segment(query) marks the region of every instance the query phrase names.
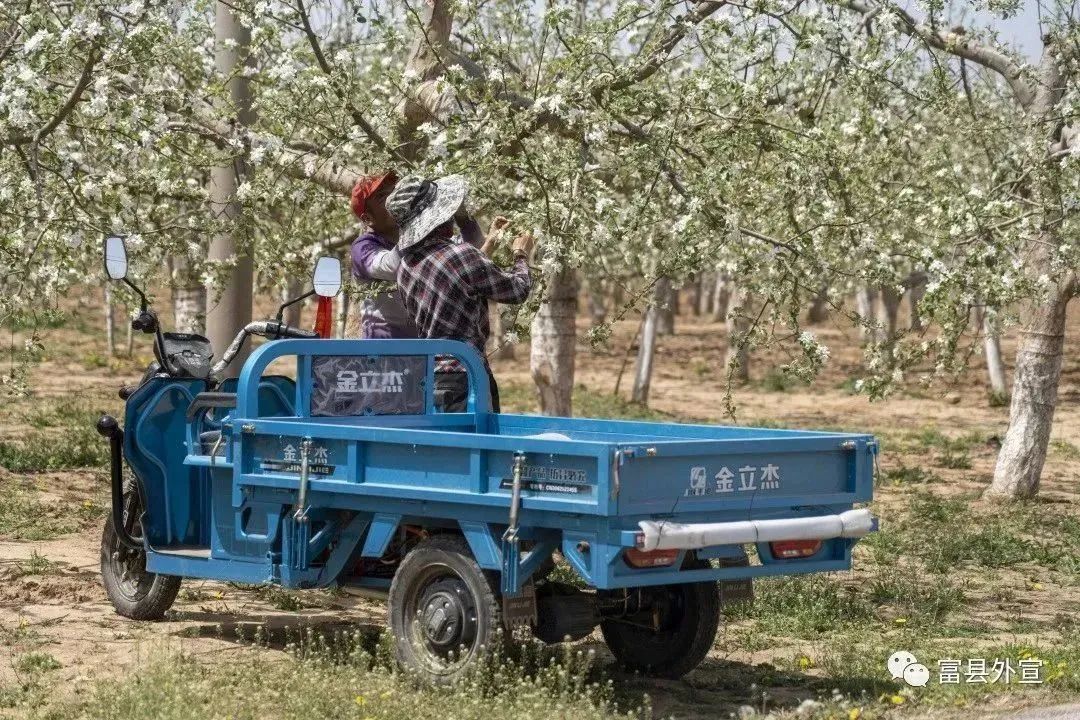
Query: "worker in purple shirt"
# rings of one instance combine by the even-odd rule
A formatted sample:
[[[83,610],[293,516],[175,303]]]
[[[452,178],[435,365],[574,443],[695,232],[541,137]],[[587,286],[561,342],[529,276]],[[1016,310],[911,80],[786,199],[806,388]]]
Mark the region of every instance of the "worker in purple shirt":
[[[362,301],[359,315],[360,337],[369,339],[418,338],[419,334],[415,324],[405,309],[401,295],[396,288],[384,284],[396,282],[401,256],[396,247],[399,236],[397,223],[386,208],[386,199],[395,189],[398,179],[393,171],[382,174],[362,177],[354,187],[351,198],[351,206],[355,215],[367,225],[367,230],[353,242],[351,248],[352,274],[356,281],[373,286],[382,283],[383,287],[373,287],[374,292]],[[463,208],[455,217],[463,240],[489,254],[506,222],[506,218],[496,217],[487,241],[477,222]]]

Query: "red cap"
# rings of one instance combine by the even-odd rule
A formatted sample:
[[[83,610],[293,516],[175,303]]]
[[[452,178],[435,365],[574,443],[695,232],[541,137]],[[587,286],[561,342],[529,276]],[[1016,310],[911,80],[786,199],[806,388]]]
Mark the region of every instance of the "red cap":
[[[388,180],[396,181],[397,177],[393,170],[384,174],[364,176],[359,179],[353,189],[351,196],[351,207],[354,213],[358,218],[362,217],[366,210],[366,203],[369,197],[376,192],[383,183]]]

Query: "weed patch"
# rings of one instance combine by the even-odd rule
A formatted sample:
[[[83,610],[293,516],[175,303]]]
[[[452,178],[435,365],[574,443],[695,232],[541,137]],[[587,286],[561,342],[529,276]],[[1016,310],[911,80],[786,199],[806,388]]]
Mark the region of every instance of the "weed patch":
[[[450,707],[455,720],[544,720],[554,716],[588,720],[650,716],[648,707],[621,713],[616,705],[611,682],[597,682],[590,655],[570,650],[555,657],[542,653],[526,653],[520,660],[494,656],[453,687],[437,689],[426,688],[391,667],[386,658],[389,651],[385,641],[372,653],[364,649],[365,642],[358,638],[351,642],[335,642],[328,646],[298,649],[291,660],[268,661],[255,651],[237,660],[227,659],[204,665],[187,656],[163,653],[137,674],[122,680],[100,682],[88,698],[74,706],[53,709],[53,714],[82,717],[169,720],[222,712],[240,720],[268,718],[350,717],[386,720],[442,720]]]
[[[88,502],[82,503],[64,502],[48,505],[41,502],[35,497],[33,491],[26,490],[12,483],[0,482],[0,536],[16,540],[48,540],[76,530],[103,517],[106,509]]]
[[[856,588],[845,586],[831,575],[815,575],[760,579],[754,582],[755,599],[753,603],[726,607],[724,613],[730,619],[749,618],[757,621],[772,633],[807,636],[874,619],[872,607]]]

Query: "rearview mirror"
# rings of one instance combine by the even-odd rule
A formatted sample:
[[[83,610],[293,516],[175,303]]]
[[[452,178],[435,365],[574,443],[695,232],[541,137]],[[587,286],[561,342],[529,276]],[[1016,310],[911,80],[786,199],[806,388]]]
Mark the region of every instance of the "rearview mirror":
[[[342,283],[341,276],[341,264],[339,259],[335,257],[323,256],[318,259],[313,275],[313,285],[315,293],[322,297],[334,297],[339,292]]]
[[[120,280],[125,278],[127,270],[127,259],[125,242],[123,238],[118,236],[110,236],[105,239],[104,244],[104,261],[106,273],[109,278],[113,280]]]

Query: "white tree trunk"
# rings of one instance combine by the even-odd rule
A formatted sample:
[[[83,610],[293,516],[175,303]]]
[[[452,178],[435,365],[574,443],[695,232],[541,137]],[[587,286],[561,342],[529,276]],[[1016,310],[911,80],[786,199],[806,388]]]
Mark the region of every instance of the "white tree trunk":
[[[106,347],[107,353],[110,357],[115,355],[115,322],[111,284],[111,281],[107,281],[104,287],[104,309],[105,329]]]
[[[206,309],[206,292],[205,287],[197,285],[193,287],[185,287],[177,286],[173,288],[173,303],[174,325],[177,331],[190,333],[203,334],[204,330]]]
[[[659,304],[664,302],[665,297],[658,282],[653,301],[648,308],[645,315],[637,359],[635,377],[631,398],[633,402],[647,405],[651,382],[660,314]]]
[[[874,342],[877,338],[877,334],[872,326],[875,321],[876,292],[873,288],[867,287],[861,287],[856,292],[856,309],[857,313],[860,317],[860,336],[864,342]]]
[[[211,205],[215,216],[233,226],[213,237],[209,251],[210,260],[235,262],[219,293],[214,293],[207,314],[207,335],[214,348],[226,348],[238,332],[251,320],[252,312],[253,262],[249,249],[242,249],[235,232],[241,216],[241,207],[236,197],[237,187],[246,175],[245,160],[238,156],[230,163],[212,168],[210,188]],[[254,120],[251,104],[250,80],[242,66],[247,63],[250,49],[250,29],[242,24],[236,11],[223,0],[217,0],[215,19],[215,61],[217,73],[227,81],[231,104],[236,110],[236,120],[241,129],[250,127]],[[238,374],[252,347],[247,343],[226,372],[232,375]]]
[[[675,317],[678,310],[678,303],[679,299],[678,290],[672,286],[671,280],[667,278],[661,278],[657,281],[655,297],[658,304],[657,333],[661,335],[672,335],[675,331]]]
[[[748,294],[741,286],[735,285],[731,292],[727,317],[728,346],[725,361],[725,367],[729,378],[734,382],[747,382],[749,378],[749,344],[747,334],[750,328]]]
[[[342,292],[334,300],[337,305],[336,332],[335,337],[342,339],[347,337],[348,322],[352,303],[348,292]]]
[[[712,308],[713,296],[716,286],[715,273],[703,272],[700,276],[700,293],[698,299],[698,306],[695,314],[701,316],[708,316],[711,312]]]
[[[1030,315],[1024,324],[1017,352],[1008,430],[999,453],[992,483],[987,494],[1010,498],[1032,497],[1038,493],[1041,472],[1045,461],[1057,398],[1061,369],[1067,306],[1072,293],[1072,281],[1063,288],[1056,290],[1049,299],[1031,308]]]
[[[715,283],[712,301],[712,319],[716,322],[726,320],[728,312],[730,298],[733,285],[731,278],[723,273],[718,271],[715,275]]]
[[[537,389],[540,412],[546,415],[567,416],[572,415],[572,397],[576,343],[576,330],[575,323],[577,292],[576,272],[572,269],[564,269],[551,277],[545,290],[545,295],[531,326],[531,349],[530,358],[531,374]]]
[[[492,358],[503,360],[513,360],[515,356],[515,348],[514,344],[506,340],[505,336],[508,328],[502,312],[503,308],[497,303],[493,301],[488,304],[493,329],[492,336]]]
[[[982,313],[982,330],[984,334],[984,347],[990,390],[995,396],[1004,398],[1008,393],[1006,374],[1006,370],[1003,360],[1000,341],[1000,330],[997,325],[996,314],[995,310],[988,308]]]

